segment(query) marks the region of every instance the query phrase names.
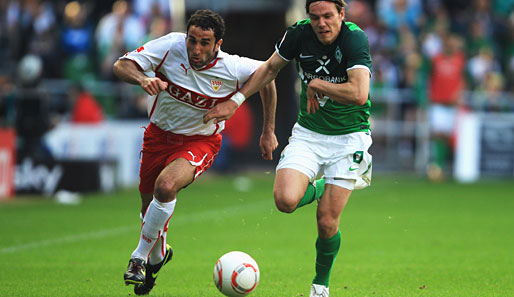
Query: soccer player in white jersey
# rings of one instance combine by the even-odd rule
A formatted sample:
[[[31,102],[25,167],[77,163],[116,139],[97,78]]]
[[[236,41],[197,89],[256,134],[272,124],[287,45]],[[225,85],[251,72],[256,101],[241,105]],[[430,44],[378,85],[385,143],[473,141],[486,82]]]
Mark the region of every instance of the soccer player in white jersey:
[[[328,297],[331,270],[340,247],[341,235],[339,228],[340,216],[353,190],[369,186],[371,178],[371,156],[368,152],[371,142],[369,115],[370,105],[369,87],[372,65],[367,36],[356,24],[344,21],[346,3],[342,0],[306,0],[306,11],[309,17],[290,26],[276,45],[276,51],[255,73],[235,97],[240,98],[251,95],[275,78],[278,72],[291,60],[295,59],[301,81],[300,110],[298,120],[294,127],[288,144],[282,153],[277,169],[274,186],[274,196],[277,209],[289,213],[300,207],[319,199],[317,210],[318,235],[315,246],[316,250],[315,273],[311,286],[310,297]],[[206,114],[204,121],[225,120],[237,109],[230,101],[216,106]],[[325,178],[313,181],[320,172]]]
[[[187,33],[171,33],[151,41],[119,58],[113,68],[114,73],[123,81],[141,86],[149,95],[148,111],[151,122],[145,130],[142,154],[139,188],[142,200],[141,216],[142,222],[138,245],[131,255],[124,279],[126,285],[133,284],[135,293],[139,295],[148,294],[153,287],[159,270],[172,258],[172,249],[166,242],[168,224],[174,212],[177,193],[190,184],[212,164],[220,148],[222,137],[220,133],[224,127],[224,122],[220,121],[203,123],[203,117],[206,111],[222,102],[233,100],[239,107],[244,100],[232,97],[245,83],[262,62],[225,53],[220,49],[225,28],[223,18],[210,10],[199,10],[194,13],[187,22]],[[260,143],[263,159],[272,160],[272,154],[278,144],[274,131],[276,100],[276,91],[274,82],[270,82],[260,93],[263,102],[264,122]],[[147,72],[155,72],[155,77],[146,76]]]

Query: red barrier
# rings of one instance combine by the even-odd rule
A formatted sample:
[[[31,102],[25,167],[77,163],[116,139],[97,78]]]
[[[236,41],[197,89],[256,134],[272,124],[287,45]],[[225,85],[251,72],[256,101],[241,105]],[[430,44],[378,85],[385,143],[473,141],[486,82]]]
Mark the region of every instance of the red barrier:
[[[15,151],[15,142],[16,138],[14,129],[0,129],[0,201],[9,199],[13,196],[14,190],[14,184],[15,160],[16,156]]]

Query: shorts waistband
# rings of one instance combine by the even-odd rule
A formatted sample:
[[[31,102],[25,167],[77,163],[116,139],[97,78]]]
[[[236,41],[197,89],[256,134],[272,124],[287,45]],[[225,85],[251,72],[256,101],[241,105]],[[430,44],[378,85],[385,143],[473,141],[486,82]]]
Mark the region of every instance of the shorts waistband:
[[[150,133],[156,135],[160,135],[165,136],[167,140],[187,141],[206,140],[215,138],[219,138],[222,134],[206,135],[190,135],[176,134],[172,132],[164,130],[160,128],[156,125],[154,123],[150,123],[147,127],[146,130]]]

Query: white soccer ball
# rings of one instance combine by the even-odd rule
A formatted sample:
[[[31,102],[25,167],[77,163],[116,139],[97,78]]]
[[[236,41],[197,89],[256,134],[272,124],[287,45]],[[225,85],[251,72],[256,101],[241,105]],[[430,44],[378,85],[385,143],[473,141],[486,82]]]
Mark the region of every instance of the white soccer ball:
[[[230,297],[247,295],[254,291],[258,284],[260,277],[260,272],[256,261],[246,253],[238,251],[232,251],[225,254],[219,259],[214,267],[214,271],[213,276],[215,284],[219,291],[225,295]]]

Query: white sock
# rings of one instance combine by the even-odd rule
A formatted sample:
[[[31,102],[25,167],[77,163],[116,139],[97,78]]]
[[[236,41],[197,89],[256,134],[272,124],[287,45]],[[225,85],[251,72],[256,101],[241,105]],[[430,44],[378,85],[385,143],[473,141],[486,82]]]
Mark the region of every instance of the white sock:
[[[148,258],[148,263],[151,264],[156,264],[162,262],[165,256],[166,250],[166,238],[167,232],[163,230],[163,236],[160,237],[157,241]],[[140,217],[141,223],[143,222],[144,218],[143,214],[141,213],[140,212]],[[167,225],[165,229],[166,231],[168,226]]]
[[[157,241],[148,258],[148,263],[154,265],[159,263],[163,261],[166,253],[166,245],[167,241],[166,241],[168,225],[167,225],[163,232],[163,234]],[[141,223],[143,223],[144,217],[142,213],[140,213],[140,217]]]
[[[166,202],[164,203],[160,202],[154,197],[147,210],[143,220],[139,242],[137,247],[132,254],[130,258],[139,258],[147,261],[150,253],[155,246],[158,250],[162,249],[157,245],[167,228],[167,224],[174,211],[176,199],[170,202]],[[165,250],[165,240],[164,242],[164,252]]]
[[[152,250],[150,254],[147,262],[153,265],[157,264],[163,261],[166,253],[166,241],[167,233],[165,230],[162,235],[157,241],[157,242],[155,246]]]

